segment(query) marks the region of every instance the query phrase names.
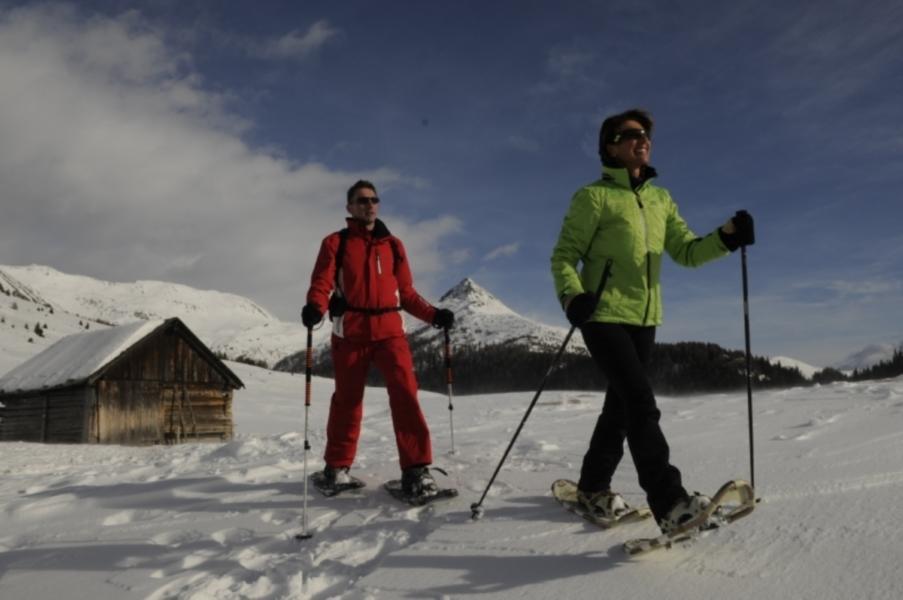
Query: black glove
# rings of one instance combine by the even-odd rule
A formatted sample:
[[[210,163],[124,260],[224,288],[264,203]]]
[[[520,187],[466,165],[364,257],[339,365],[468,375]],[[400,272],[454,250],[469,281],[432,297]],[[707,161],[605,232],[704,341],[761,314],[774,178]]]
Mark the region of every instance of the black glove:
[[[348,304],[345,298],[337,293],[333,293],[329,301],[328,307],[329,317],[331,321],[344,315],[347,309]]]
[[[302,308],[301,315],[303,325],[308,328],[311,328],[319,323],[322,319],[323,315],[314,304],[308,303]]]
[[[441,329],[450,329],[454,324],[455,317],[453,312],[451,310],[443,308],[439,308],[434,315],[432,323],[433,326]]]
[[[568,305],[566,312],[567,318],[571,324],[578,327],[585,323],[592,315],[596,308],[596,301],[594,295],[588,292],[583,292],[573,297]]]
[[[726,234],[719,228],[719,234],[726,247],[732,252],[742,246],[749,246],[755,243],[754,221],[752,216],[745,210],[739,210],[730,220],[734,226],[735,231],[731,234]]]

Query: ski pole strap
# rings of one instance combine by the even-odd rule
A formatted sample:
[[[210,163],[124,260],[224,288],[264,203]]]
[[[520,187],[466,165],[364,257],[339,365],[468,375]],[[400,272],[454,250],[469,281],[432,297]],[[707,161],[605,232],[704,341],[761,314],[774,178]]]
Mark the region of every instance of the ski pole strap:
[[[309,408],[311,401],[311,391],[313,354],[312,347],[312,328],[308,327],[307,330],[306,356],[305,367],[305,406]]]
[[[448,327],[444,331],[444,346],[445,362],[447,378],[447,382],[449,385],[453,383],[453,378],[451,358],[450,341],[450,337]]]
[[[363,313],[370,316],[380,315],[393,312],[397,312],[401,310],[400,306],[377,308],[368,308],[347,306],[345,310],[351,312],[356,312]]]

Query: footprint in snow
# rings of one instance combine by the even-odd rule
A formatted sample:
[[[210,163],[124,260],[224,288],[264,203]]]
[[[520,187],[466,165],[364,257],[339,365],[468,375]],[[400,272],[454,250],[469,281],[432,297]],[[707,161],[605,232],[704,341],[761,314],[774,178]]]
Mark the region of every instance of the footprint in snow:
[[[22,518],[35,519],[41,519],[63,513],[69,513],[73,511],[73,507],[78,503],[78,498],[72,494],[62,494],[37,500],[27,501],[10,506],[6,511],[10,513]]]
[[[245,543],[254,539],[255,535],[253,531],[245,528],[228,528],[213,533],[210,537],[222,546],[233,546]]]
[[[203,534],[195,530],[180,530],[176,531],[165,532],[152,537],[150,542],[161,546],[178,547],[196,541],[203,538]]]

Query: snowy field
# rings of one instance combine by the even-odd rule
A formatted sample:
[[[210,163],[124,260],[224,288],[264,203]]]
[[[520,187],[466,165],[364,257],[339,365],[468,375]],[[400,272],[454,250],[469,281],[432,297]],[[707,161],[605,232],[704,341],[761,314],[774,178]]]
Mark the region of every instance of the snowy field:
[[[229,443],[160,447],[72,446],[0,443],[0,596],[3,600],[173,598],[564,598],[699,599],[703,598],[896,599],[903,597],[900,532],[903,528],[903,379],[761,393],[756,395],[757,484],[764,501],[750,517],[695,544],[629,560],[619,548],[624,539],[655,532],[651,521],[600,531],[563,511],[549,496],[549,485],[556,477],[575,477],[601,402],[600,394],[552,392],[544,393],[484,505],[484,519],[472,522],[469,505],[478,499],[533,394],[525,393],[455,398],[456,455],[450,455],[447,398],[425,392],[421,398],[433,430],[436,464],[450,471],[438,481],[461,488],[459,499],[418,510],[400,505],[379,488],[382,481],[398,476],[392,432],[383,389],[368,389],[364,436],[355,472],[369,483],[362,494],[332,499],[309,496],[310,541],[297,542],[302,506],[303,428],[303,378],[230,363],[248,387],[236,394],[237,439]],[[745,393],[675,398],[660,398],[664,426],[688,488],[710,493],[728,478],[749,476]],[[322,468],[323,429],[332,382],[316,378],[311,419],[310,470]],[[635,503],[643,502],[629,461],[616,475],[615,486]]]

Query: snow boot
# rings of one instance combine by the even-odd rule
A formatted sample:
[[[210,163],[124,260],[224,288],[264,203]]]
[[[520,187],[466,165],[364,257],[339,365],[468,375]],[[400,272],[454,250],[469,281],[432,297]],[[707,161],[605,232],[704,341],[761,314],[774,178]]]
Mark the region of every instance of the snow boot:
[[[684,524],[694,519],[704,512],[711,503],[711,498],[694,491],[693,495],[681,500],[669,511],[665,517],[658,521],[659,526],[663,534],[669,535]],[[697,528],[700,530],[704,530],[718,527],[718,522],[715,514]]]
[[[608,490],[597,492],[585,492],[582,490],[578,490],[577,495],[577,500],[593,517],[616,520],[625,514],[632,510],[620,494]]]
[[[405,495],[412,498],[423,497],[429,497],[437,495],[439,491],[438,485],[426,466],[415,466],[403,470],[401,481],[402,490]]]
[[[358,489],[365,486],[365,482],[353,476],[349,472],[349,467],[331,467],[327,465],[322,471],[315,472],[311,476],[311,480],[316,488],[324,495],[330,497],[335,496],[344,492]]]
[[[349,467],[339,467],[335,468],[328,466],[326,466],[323,471],[323,482],[326,486],[336,488],[352,483],[353,480],[349,473]]]

